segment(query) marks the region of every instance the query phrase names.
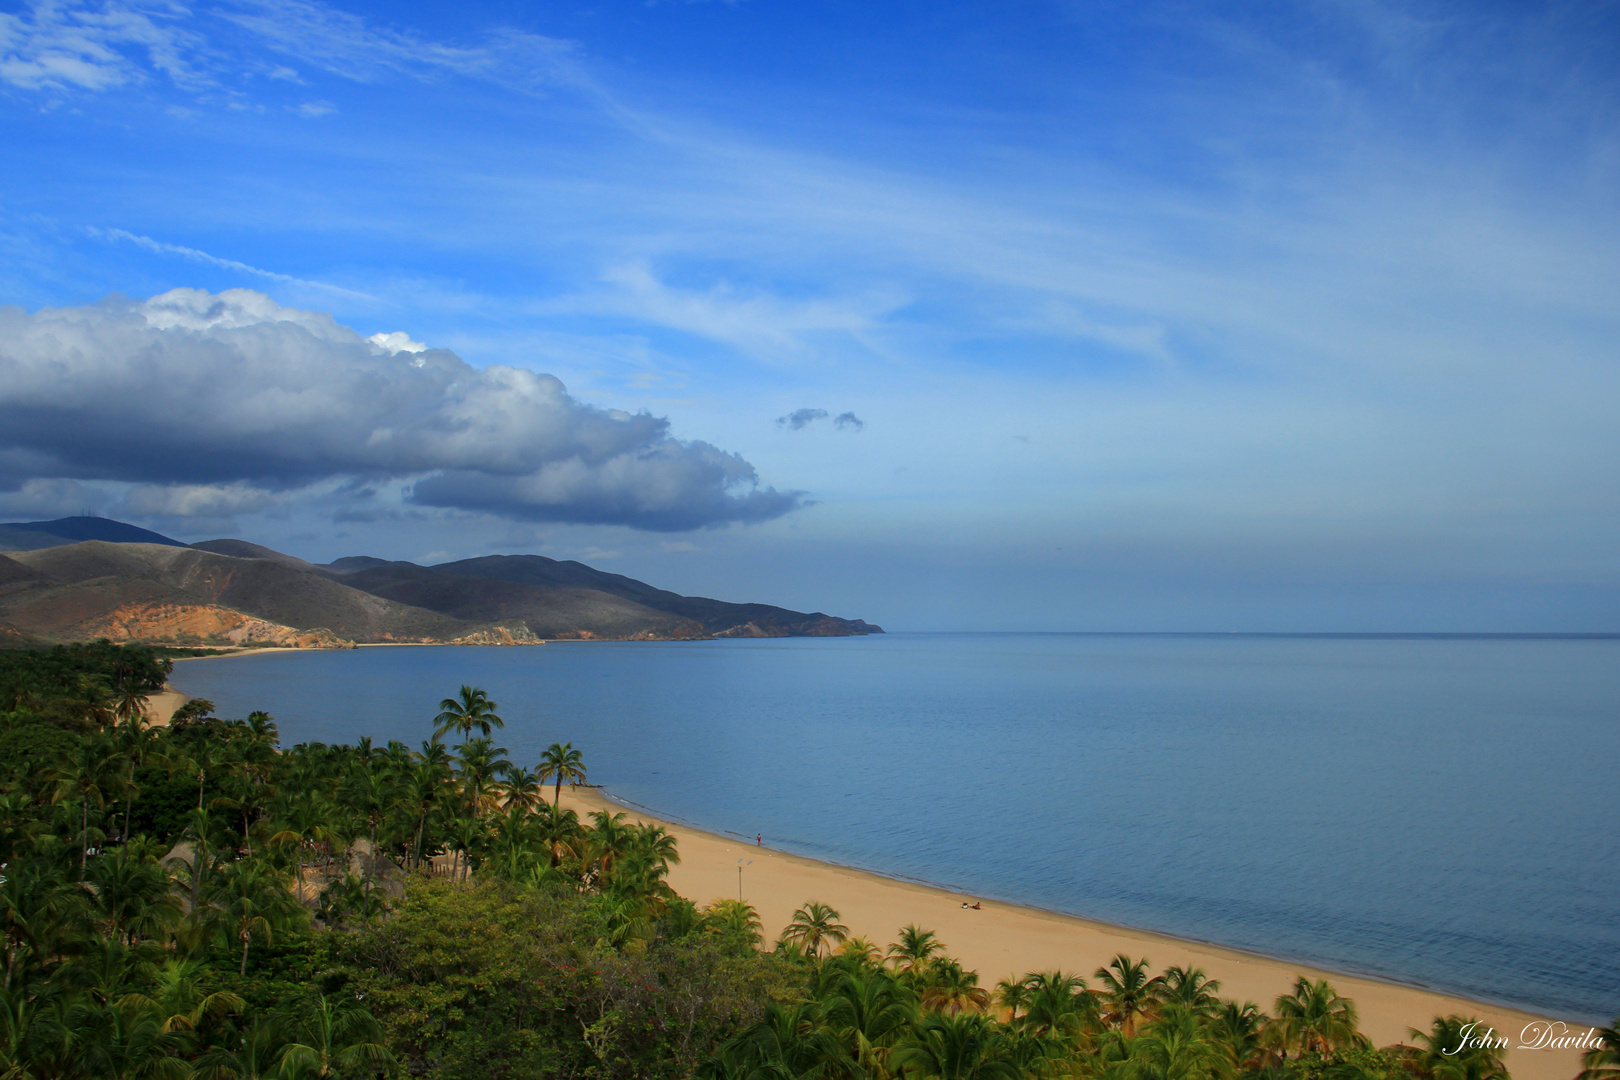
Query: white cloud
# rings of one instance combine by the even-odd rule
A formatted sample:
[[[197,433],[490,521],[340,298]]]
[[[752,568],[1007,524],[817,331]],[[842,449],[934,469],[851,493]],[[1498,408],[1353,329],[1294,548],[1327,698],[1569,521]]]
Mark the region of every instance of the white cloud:
[[[197,86],[206,81],[194,62],[201,38],[177,24],[189,13],[177,4],[157,3],[138,8],[110,2],[101,5],[35,0],[24,14],[0,13],[0,82],[31,90],[68,88],[99,91],[144,79],[148,68],[163,73],[178,85]]]
[[[127,493],[126,502],[127,511],[137,516],[190,517],[219,518],[262,511],[283,501],[284,495],[238,482],[226,484],[137,485]]]
[[[379,333],[371,335],[367,340],[384,351],[390,353],[406,352],[415,354],[426,351],[427,347],[424,343],[414,341],[403,330],[390,333]]]
[[[759,485],[754,468],[737,455],[671,437],[667,419],[592,407],[576,401],[553,376],[502,366],[476,370],[446,349],[392,351],[319,313],[281,306],[258,292],[176,289],[140,304],[115,298],[88,307],[41,310],[0,309],[0,461],[18,480],[47,477],[136,482],[130,505],[143,514],[207,515],[262,509],[264,491],[282,491],[333,478],[410,479],[418,505],[479,511],[513,519],[611,524],[670,531],[777,517],[802,504],[801,496]]]
[[[608,289],[565,297],[534,306],[538,313],[585,313],[623,316],[729,344],[758,359],[793,361],[816,356],[815,339],[828,334],[844,335],[863,342],[884,317],[904,305],[907,298],[892,290],[873,291],[853,297],[789,299],[762,289],[740,289],[722,281],[704,290],[675,288],[660,280],[646,262],[615,265],[601,276]]]

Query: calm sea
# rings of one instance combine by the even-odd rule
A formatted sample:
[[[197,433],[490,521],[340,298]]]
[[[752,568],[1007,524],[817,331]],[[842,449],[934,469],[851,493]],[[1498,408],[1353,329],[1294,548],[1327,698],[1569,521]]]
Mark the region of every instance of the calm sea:
[[[465,682],[488,690],[507,722],[500,742],[527,765],[552,741],[573,741],[609,793],[707,829],[754,837],[794,852],[1003,899],[1599,1022],[1620,1013],[1620,640],[897,634],[876,638],[553,644],[538,648],[391,648],[246,656],[179,663],[173,684],[236,717],[260,708],[275,715],[285,741],[423,740],[440,701]]]

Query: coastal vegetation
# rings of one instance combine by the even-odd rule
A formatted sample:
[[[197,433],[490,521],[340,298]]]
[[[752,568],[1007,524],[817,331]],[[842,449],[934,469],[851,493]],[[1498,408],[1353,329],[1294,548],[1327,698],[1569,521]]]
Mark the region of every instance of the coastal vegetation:
[[[1155,969],[1146,958],[1118,954],[1090,972],[1036,971],[985,986],[929,928],[908,925],[883,944],[855,934],[830,905],[810,899],[772,941],[747,901],[724,897],[699,906],[667,883],[681,853],[669,832],[605,809],[582,817],[560,805],[561,784],[585,781],[585,758],[571,743],[554,743],[533,766],[516,763],[499,743],[499,705],[470,685],[443,701],[421,744],[280,745],[273,717],[218,718],[208,701],[189,701],[164,729],[145,724],[144,699],[163,685],[169,662],[149,649],[99,644],[0,654],[0,913],[5,952],[0,998],[0,1078],[233,1078],[376,1077],[784,1080],[1077,1077],[1087,1080],[1496,1080],[1507,1077],[1499,1050],[1464,1038],[1470,1017],[1438,1017],[1407,1044],[1375,1049],[1359,1031],[1356,1007],[1326,982],[1303,978],[1269,1005],[1222,998],[1220,982],[1198,968]],[[1612,1029],[1588,1056],[1585,1080],[1613,1080],[1617,1069]]]

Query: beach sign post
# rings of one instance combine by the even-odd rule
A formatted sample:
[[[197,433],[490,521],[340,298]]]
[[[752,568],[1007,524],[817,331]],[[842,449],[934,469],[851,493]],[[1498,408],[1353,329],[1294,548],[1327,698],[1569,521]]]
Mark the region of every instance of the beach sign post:
[[[739,889],[738,898],[741,903],[743,899],[742,881],[743,870],[746,865],[751,865],[751,859],[746,862],[739,857],[738,862]]]

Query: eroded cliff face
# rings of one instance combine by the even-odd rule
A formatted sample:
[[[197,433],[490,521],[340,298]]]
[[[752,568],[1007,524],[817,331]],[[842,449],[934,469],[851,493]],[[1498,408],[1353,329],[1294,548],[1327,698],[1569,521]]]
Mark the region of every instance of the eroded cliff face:
[[[507,646],[544,644],[543,640],[534,635],[524,623],[517,623],[512,625],[501,625],[478,631],[451,640],[447,644],[458,645],[484,645]]]
[[[124,605],[107,614],[87,621],[78,627],[78,636],[91,639],[104,637],[114,641],[136,641],[145,643],[256,646],[326,649],[355,647],[355,643],[322,628],[300,629],[274,623],[215,605],[185,605],[166,603],[139,603]]]

